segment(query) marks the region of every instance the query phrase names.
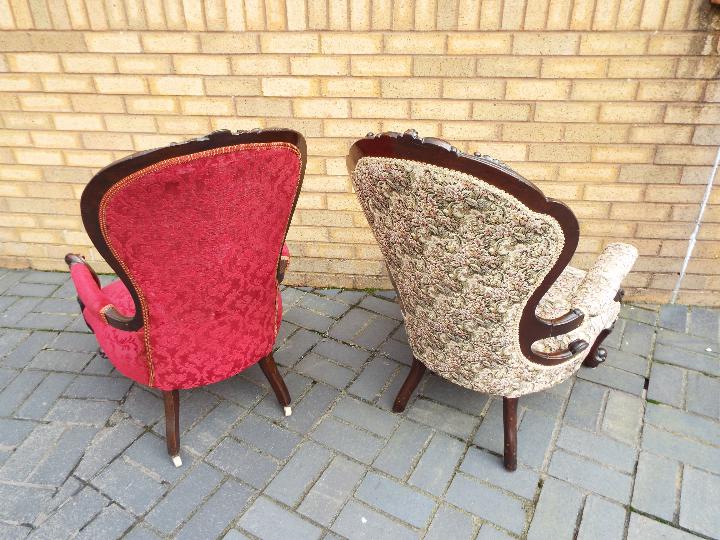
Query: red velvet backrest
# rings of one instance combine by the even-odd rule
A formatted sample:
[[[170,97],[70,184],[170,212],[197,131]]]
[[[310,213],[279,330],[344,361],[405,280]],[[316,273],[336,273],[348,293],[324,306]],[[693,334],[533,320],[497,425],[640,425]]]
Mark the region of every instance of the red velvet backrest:
[[[150,385],[162,388],[187,388],[221,380],[238,372],[271,352],[277,330],[277,290],[276,271],[281,250],[301,180],[303,159],[298,148],[287,142],[257,142],[220,147],[162,160],[124,177],[109,188],[99,202],[99,224],[105,242],[133,286],[142,310]]]

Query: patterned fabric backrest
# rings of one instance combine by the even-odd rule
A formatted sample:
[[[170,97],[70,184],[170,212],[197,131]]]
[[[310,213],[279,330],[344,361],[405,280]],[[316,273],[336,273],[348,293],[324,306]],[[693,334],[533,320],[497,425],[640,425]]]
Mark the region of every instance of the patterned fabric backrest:
[[[414,354],[430,368],[459,383],[471,381],[479,371],[478,362],[488,366],[504,364],[510,350],[518,348],[518,326],[522,311],[528,299],[557,260],[565,242],[561,226],[550,216],[532,211],[514,197],[474,176],[422,162],[380,157],[363,157],[356,164],[353,180],[359,199],[382,251],[401,299],[409,341]]]
[[[276,269],[300,181],[301,155],[296,147],[288,143],[274,142],[227,146],[167,159],[125,177],[106,192],[100,203],[100,224],[104,239],[130,278],[140,298],[144,315],[145,345],[154,385],[167,387],[189,387],[224,379],[266,355],[272,348],[277,330],[277,292]]]

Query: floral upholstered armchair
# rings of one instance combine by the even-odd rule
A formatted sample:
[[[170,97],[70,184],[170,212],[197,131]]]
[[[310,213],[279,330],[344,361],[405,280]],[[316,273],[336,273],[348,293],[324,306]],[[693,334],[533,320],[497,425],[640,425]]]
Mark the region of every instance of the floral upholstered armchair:
[[[568,206],[545,197],[539,189],[500,162],[484,156],[465,155],[441,139],[419,138],[414,131],[371,135],[353,144],[347,162],[363,210],[378,242],[398,294],[414,359],[411,371],[395,400],[394,412],[401,412],[427,368],[459,386],[503,397],[505,447],[504,464],[509,471],[517,467],[517,397],[554,386],[570,377],[583,363],[595,368],[607,355],[600,346],[618,316],[622,294],[621,283],[638,256],[635,247],[623,243],[609,244],[588,272],[568,266],[579,239],[578,222]]]
[[[85,320],[116,370],[141,384],[161,390],[164,396],[168,453],[179,467],[179,390],[215,383],[230,377],[258,362],[288,416],[291,412],[289,392],[275,365],[271,351],[281,322],[282,308],[279,286],[290,254],[283,242],[299,193],[306,162],[306,146],[303,137],[294,131],[277,129],[233,133],[221,130],[202,138],[130,156],[102,169],[90,182],[81,196],[82,219],[93,244],[120,278],[104,287],[82,257],[71,253],[66,256]]]

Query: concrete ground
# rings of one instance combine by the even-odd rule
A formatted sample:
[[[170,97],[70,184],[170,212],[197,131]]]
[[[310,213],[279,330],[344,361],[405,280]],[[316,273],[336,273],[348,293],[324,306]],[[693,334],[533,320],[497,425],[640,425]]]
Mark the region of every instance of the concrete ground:
[[[655,539],[720,538],[720,342],[717,310],[676,306],[625,306],[609,344],[608,362],[594,370],[582,368],[577,376],[552,390],[521,398],[518,471],[505,473],[499,455],[502,449],[501,402],[427,375],[403,415],[392,414],[389,409],[411,361],[399,311],[390,293],[287,288],[283,291],[285,314],[275,356],[293,397],[294,414],[286,419],[257,366],[222,383],[181,393],[182,467],[176,470],[165,453],[163,408],[158,393],[132,383],[111,368],[82,322],[67,273],[0,270],[0,538],[176,538],[276,539],[326,538],[539,539]]]

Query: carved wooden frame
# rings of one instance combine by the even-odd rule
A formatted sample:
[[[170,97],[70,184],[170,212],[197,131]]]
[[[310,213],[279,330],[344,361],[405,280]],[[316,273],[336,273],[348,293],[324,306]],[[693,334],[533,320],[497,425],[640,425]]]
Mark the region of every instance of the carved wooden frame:
[[[132,331],[140,329],[143,325],[143,313],[138,292],[122,266],[113,253],[102,234],[100,218],[100,206],[104,196],[113,186],[132,174],[157,163],[173,158],[224,147],[245,144],[282,142],[291,144],[298,149],[301,157],[301,166],[299,180],[290,215],[294,213],[301,188],[307,159],[307,149],[305,140],[301,134],[290,129],[273,128],[232,132],[228,130],[215,131],[205,136],[160,148],[136,153],[116,161],[99,171],[90,181],[84,190],[81,199],[81,212],[84,225],[89,237],[100,254],[123,282],[132,296],[135,307],[134,317],[127,317],[121,314],[112,306],[103,313],[110,326],[121,330]],[[287,263],[278,252],[278,262],[277,275],[281,282]],[[68,265],[80,263],[87,264],[81,257],[70,254],[65,258]],[[289,221],[283,239],[287,236]]]
[[[544,319],[536,314],[537,305],[569,263],[577,247],[579,236],[579,225],[574,213],[562,202],[546,197],[539,188],[500,161],[478,153],[471,155],[462,152],[446,141],[432,137],[421,138],[413,129],[404,133],[388,132],[377,134],[371,133],[353,144],[347,157],[348,170],[352,174],[358,161],[364,156],[395,158],[422,162],[472,175],[513,196],[533,211],[551,216],[558,222],[565,236],[564,246],[556,262],[529,299],[521,315],[519,331],[519,340],[521,351],[528,360],[544,365],[556,365],[568,360],[589,346],[585,340],[576,340],[570,343],[567,349],[549,353],[534,350],[531,345],[539,340],[565,334],[579,327],[583,323],[584,315],[579,309],[574,309],[555,319]]]

